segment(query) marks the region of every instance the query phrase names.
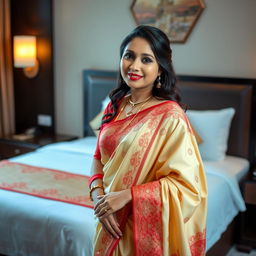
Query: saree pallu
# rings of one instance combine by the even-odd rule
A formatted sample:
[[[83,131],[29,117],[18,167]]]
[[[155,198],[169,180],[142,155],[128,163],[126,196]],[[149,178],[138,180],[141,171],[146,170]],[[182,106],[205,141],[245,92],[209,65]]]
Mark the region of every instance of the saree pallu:
[[[104,125],[101,130],[98,145],[100,149],[101,161],[103,165],[105,193],[131,188],[133,201],[115,214],[123,234],[122,239],[114,239],[106,233],[99,222],[97,223],[94,247],[94,255],[101,256],[115,255],[129,256],[133,255],[142,256],[150,255],[159,256],[201,256],[205,255],[207,199],[207,189],[204,171],[196,140],[187,118],[185,114],[178,104],[172,101],[167,101],[146,109],[137,114],[120,120],[112,121]]]

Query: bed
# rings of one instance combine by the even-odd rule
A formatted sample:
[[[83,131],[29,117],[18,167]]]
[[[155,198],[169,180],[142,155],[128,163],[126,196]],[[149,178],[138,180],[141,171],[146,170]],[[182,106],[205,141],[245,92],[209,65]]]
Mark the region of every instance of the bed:
[[[234,236],[230,233],[234,227],[234,221],[239,212],[245,209],[244,203],[239,188],[239,184],[248,173],[251,164],[254,160],[255,138],[253,131],[255,125],[252,121],[252,111],[254,107],[254,96],[253,81],[245,79],[226,79],[203,77],[179,76],[179,85],[183,99],[190,109],[201,110],[205,109],[209,110],[220,109],[227,107],[233,107],[236,112],[231,124],[227,155],[222,161],[204,161],[209,191],[209,207],[207,223],[207,255],[224,255],[234,241]],[[0,189],[0,254],[11,256],[44,256],[48,255],[55,256],[84,256],[91,255],[94,226],[93,210],[86,207],[9,191]],[[97,70],[84,70],[83,75],[84,117],[84,137],[74,141],[57,143],[40,148],[33,152],[9,159],[12,162],[53,169],[83,175],[89,175],[96,139],[89,123],[101,110],[101,103],[109,92],[116,84],[116,72]]]

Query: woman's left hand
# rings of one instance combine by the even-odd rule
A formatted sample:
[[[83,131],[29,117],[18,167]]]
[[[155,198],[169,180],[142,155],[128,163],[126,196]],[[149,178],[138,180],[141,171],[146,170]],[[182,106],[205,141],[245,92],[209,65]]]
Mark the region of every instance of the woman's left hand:
[[[98,218],[103,218],[119,210],[125,206],[125,205],[131,201],[131,192],[130,188],[125,190],[120,191],[116,192],[111,192],[105,195],[102,195],[97,197],[99,200],[95,206],[94,208],[95,214]]]

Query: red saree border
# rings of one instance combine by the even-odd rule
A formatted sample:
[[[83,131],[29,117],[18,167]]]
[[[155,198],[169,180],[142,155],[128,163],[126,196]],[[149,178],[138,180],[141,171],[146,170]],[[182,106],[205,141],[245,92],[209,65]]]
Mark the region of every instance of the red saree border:
[[[173,103],[179,106],[181,106],[176,102],[171,100],[167,100],[167,101],[162,102],[152,106],[146,108],[140,111],[138,114],[141,114],[147,111],[163,105],[169,103],[173,104]],[[113,119],[112,123],[113,122],[115,122],[115,123],[128,120],[134,117],[134,115],[137,115],[135,114],[131,115],[128,117],[117,120]],[[117,116],[119,113],[118,111]],[[111,123],[110,121],[109,125]],[[107,122],[106,126],[108,124]]]
[[[148,146],[143,158],[140,165],[136,176],[134,180],[133,185],[134,186],[137,181],[140,174],[142,170],[143,166],[144,163],[149,152],[150,148],[153,143],[154,140],[156,136],[160,126],[161,126],[161,122],[160,122],[155,130],[153,135]],[[119,240],[113,239],[112,243],[110,244],[109,248],[108,248],[105,256],[111,256],[113,252],[118,244]],[[126,211],[127,208],[125,208],[123,212],[122,210],[120,213],[121,225],[121,227],[123,222],[125,225],[125,221],[128,215],[128,210]],[[159,103],[162,104],[167,102],[162,102],[164,103]]]
[[[163,254],[163,245],[162,222],[162,212],[161,187],[159,181],[154,181],[149,183],[132,187],[132,191],[133,219],[133,229],[134,235],[135,255],[138,256],[149,256],[147,255],[162,256]]]
[[[123,210],[119,212],[119,216],[117,216],[121,219],[120,222],[120,226],[122,232],[125,227],[126,223],[126,219],[127,219],[131,208],[130,205],[127,205]],[[121,239],[114,239],[112,243],[107,251],[107,256],[111,256],[113,253],[120,240]]]

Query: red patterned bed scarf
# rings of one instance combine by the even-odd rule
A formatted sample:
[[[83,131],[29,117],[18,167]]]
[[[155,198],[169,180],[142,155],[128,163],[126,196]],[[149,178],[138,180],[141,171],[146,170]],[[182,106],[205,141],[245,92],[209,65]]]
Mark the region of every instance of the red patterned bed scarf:
[[[89,192],[88,183],[89,177],[85,176],[52,169],[38,167],[17,163],[12,162],[5,160],[0,162],[0,189],[3,189],[12,191],[31,195],[48,199],[60,201],[64,202],[83,206],[93,208],[93,205],[89,197]]]

